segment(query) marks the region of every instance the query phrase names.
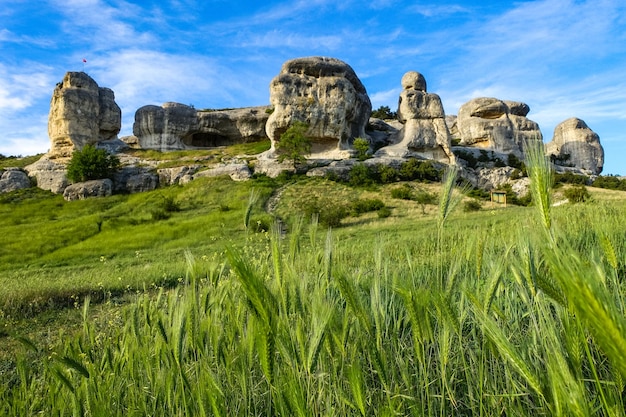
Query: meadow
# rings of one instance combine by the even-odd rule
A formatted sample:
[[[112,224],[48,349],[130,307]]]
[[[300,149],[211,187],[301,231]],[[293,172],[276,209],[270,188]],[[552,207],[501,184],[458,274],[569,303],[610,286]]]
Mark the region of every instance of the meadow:
[[[625,415],[626,335],[624,271],[626,258],[626,204],[621,193],[592,189],[592,202],[554,206],[549,166],[538,156],[529,164],[534,202],[532,207],[491,207],[487,204],[478,212],[461,212],[452,175],[439,184],[410,184],[439,196],[435,205],[391,198],[395,184],[361,189],[321,179],[294,179],[283,182],[261,178],[238,184],[226,178],[205,179],[149,193],[66,203],[59,196],[38,192],[10,194],[0,202],[0,227],[5,236],[0,256],[0,415],[103,416],[248,416],[252,415],[347,416],[621,416]],[[312,199],[330,196],[338,200],[379,198],[392,212],[384,218],[373,212],[345,218],[339,227],[330,229],[304,214]],[[278,190],[281,196],[274,209],[284,222],[276,224],[263,207]]]

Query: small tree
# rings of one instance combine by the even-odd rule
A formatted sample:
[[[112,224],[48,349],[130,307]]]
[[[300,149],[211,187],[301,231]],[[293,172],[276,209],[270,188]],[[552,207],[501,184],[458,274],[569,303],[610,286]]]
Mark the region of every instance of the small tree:
[[[91,145],[86,145],[82,150],[78,150],[73,153],[67,168],[67,176],[70,181],[75,182],[81,182],[91,180],[107,178],[111,176],[119,167],[119,160],[115,155],[109,154],[105,149],[98,149]]]
[[[367,139],[358,137],[360,138],[355,138],[353,142],[353,146],[357,153],[357,158],[359,161],[363,161],[369,157],[368,153],[369,149],[369,142]]]
[[[379,108],[373,111],[372,110],[371,117],[372,117],[385,120],[386,119],[394,119],[398,116],[396,112],[392,112],[389,106],[380,106]]]
[[[305,135],[309,126],[305,123],[300,121],[296,121],[281,135],[277,145],[277,149],[280,154],[277,161],[282,162],[286,160],[292,161],[294,170],[296,170],[298,165],[306,161],[306,155],[310,154],[312,145],[311,139]]]

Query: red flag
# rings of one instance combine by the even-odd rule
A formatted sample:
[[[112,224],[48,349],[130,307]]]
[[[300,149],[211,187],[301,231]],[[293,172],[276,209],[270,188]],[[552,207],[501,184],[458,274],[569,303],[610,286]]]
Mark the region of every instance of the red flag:
[[[87,61],[84,57],[82,60],[83,63],[87,63]]]

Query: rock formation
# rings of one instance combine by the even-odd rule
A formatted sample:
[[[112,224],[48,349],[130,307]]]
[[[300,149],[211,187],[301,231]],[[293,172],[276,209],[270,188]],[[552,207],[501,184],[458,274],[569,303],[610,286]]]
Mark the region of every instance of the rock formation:
[[[537,123],[526,118],[530,107],[524,103],[482,97],[473,99],[462,105],[459,111],[456,123],[456,127],[460,141],[459,145],[488,149],[507,154],[512,153],[519,157],[523,156],[523,147],[525,142],[542,141],[542,135]]]
[[[51,146],[47,156],[51,158],[65,158],[70,157],[73,151],[82,149],[86,144],[95,144],[101,141],[116,139],[121,127],[121,110],[115,102],[113,91],[107,88],[99,87],[95,81],[84,72],[67,72],[64,77],[62,82],[58,83],[52,95],[48,123],[48,132],[51,142]]]
[[[4,193],[31,187],[31,183],[28,175],[24,171],[19,168],[15,168],[11,167],[11,168],[0,169],[0,193]]]
[[[29,176],[35,178],[37,186],[42,189],[50,191],[54,193],[63,193],[64,189],[68,186],[68,182],[66,174],[67,172],[66,166],[49,159],[46,155],[38,161],[24,168]]]
[[[198,111],[193,107],[178,103],[169,102],[160,106],[150,105],[142,107],[136,111],[133,133],[142,149],[153,149],[163,151],[193,148],[208,148],[257,141],[267,138],[265,134],[265,125],[269,115],[266,107],[256,107],[214,111]]]
[[[546,145],[546,152],[551,158],[556,165],[569,166],[584,170],[596,175],[602,172],[604,161],[604,150],[600,143],[599,137],[595,132],[591,130],[583,120],[576,118],[570,118],[557,125],[554,131],[553,140]]]
[[[371,103],[365,88],[351,67],[344,62],[334,58],[318,57],[308,57],[288,61],[283,65],[279,74],[270,83],[270,102],[274,109],[266,124],[266,133],[273,143],[269,155],[274,153],[281,136],[295,120],[305,122],[309,127],[307,134],[312,140],[311,158],[342,158],[349,157],[353,139],[359,137],[367,138],[365,130],[371,111]]]
[[[454,163],[454,156],[450,149],[450,135],[445,120],[445,114],[439,95],[427,93],[426,81],[422,74],[411,70],[403,76],[401,81],[403,90],[400,94],[397,115],[403,126],[398,133],[390,138],[392,145],[382,148],[377,152],[377,156],[409,157],[418,157],[426,159],[433,159],[447,164]]]
[[[109,179],[104,179],[100,180],[94,180],[72,184],[65,188],[63,195],[64,199],[67,201],[81,200],[90,197],[103,197],[112,195],[113,185],[112,181]]]

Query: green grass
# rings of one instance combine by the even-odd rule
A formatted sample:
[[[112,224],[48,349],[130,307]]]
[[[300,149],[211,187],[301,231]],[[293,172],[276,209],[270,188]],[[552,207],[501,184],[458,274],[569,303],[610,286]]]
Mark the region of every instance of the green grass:
[[[283,230],[254,234],[243,225],[264,214],[263,205],[280,184],[265,180],[236,183],[221,177],[145,194],[69,203],[48,195],[0,205],[9,236],[16,238],[15,249],[2,249],[1,299],[5,301],[0,331],[0,411],[0,415],[237,415],[526,416],[624,416],[625,312],[626,209],[624,197],[605,199],[592,188],[593,202],[551,207],[548,182],[536,181],[535,200],[548,203],[534,207],[490,208],[464,214],[453,210],[459,194],[438,186],[428,186],[442,196],[440,204],[423,212],[418,202],[392,199],[393,184],[366,191],[315,178],[281,185],[275,211],[286,223]],[[331,232],[301,216],[308,201],[324,197],[347,201],[376,197],[392,208],[392,216],[382,219],[371,213],[348,219]],[[153,221],[149,212],[167,196],[182,208],[167,220]],[[44,239],[52,249],[38,257],[31,255],[27,239],[18,238],[18,226],[47,231],[30,238],[31,247],[48,247],[38,242]],[[61,309],[44,301],[36,308],[30,304],[56,293],[70,308]],[[17,207],[34,215],[11,230]],[[528,163],[531,176],[542,179],[549,176],[539,164]],[[72,233],[48,225],[57,221],[69,228],[72,220],[83,226]],[[88,228],[97,214],[105,218],[100,233]],[[74,235],[79,236],[73,244],[57,243]],[[21,252],[30,261],[21,263],[16,256]]]

